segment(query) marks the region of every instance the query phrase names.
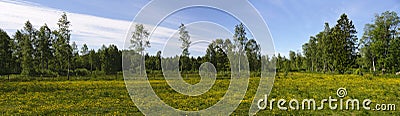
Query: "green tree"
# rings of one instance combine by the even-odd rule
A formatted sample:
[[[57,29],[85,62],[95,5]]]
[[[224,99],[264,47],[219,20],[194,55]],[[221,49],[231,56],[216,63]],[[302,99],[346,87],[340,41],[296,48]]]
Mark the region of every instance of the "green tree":
[[[32,25],[28,20],[25,24],[23,32],[23,38],[20,44],[22,53],[22,63],[21,61],[22,73],[24,75],[34,75],[34,64],[33,60],[34,50],[32,44],[32,39],[33,41],[36,36],[35,35],[35,30]]]
[[[337,22],[336,26],[333,28],[332,33],[333,40],[332,45],[334,49],[333,53],[334,55],[334,62],[333,62],[335,70],[342,74],[347,70],[351,68],[356,64],[358,44],[358,39],[356,35],[355,35],[357,32],[351,20],[349,20],[346,14],[342,14]]]
[[[303,62],[304,58],[300,52],[298,51],[296,55],[297,55],[296,58],[296,62],[295,62],[297,70],[299,71],[303,69]]]
[[[181,49],[183,49],[182,56],[187,56],[187,58],[190,54],[188,50],[190,46],[191,43],[190,38],[189,32],[187,31],[185,25],[183,24],[182,23],[179,27],[179,36],[180,34],[179,41],[181,41],[182,42]]]
[[[70,63],[71,63],[70,66],[71,64],[70,69],[73,70],[74,70],[78,67],[79,63],[78,63],[80,59],[81,58],[79,54],[79,50],[77,44],[74,42],[76,41],[72,42],[71,47],[72,51],[72,55]]]
[[[324,28],[324,30],[317,35],[318,39],[319,45],[318,45],[320,53],[321,54],[319,58],[321,59],[323,67],[323,69],[322,69],[324,73],[328,71],[328,70],[332,71],[333,69],[333,61],[335,60],[331,58],[334,57],[333,51],[334,53],[333,44],[332,45],[333,40],[331,34],[331,29],[328,23],[325,23]]]
[[[396,72],[400,71],[400,57],[399,59],[400,53],[400,38],[395,38],[390,41],[390,45],[388,51],[389,55],[388,53],[388,58],[387,58],[390,65],[390,69],[392,73],[396,73]]]
[[[161,55],[161,51],[158,51],[156,55],[156,62],[155,60],[156,68],[154,69],[158,70],[161,70],[161,57],[162,59]]]
[[[399,27],[400,19],[395,12],[386,11],[380,15],[375,15],[375,19],[373,24],[366,24],[364,29],[364,33],[363,37],[361,41],[362,45],[361,52],[365,66],[372,67],[374,73],[377,69],[383,71],[393,69],[396,64],[396,60],[395,56],[397,52],[396,47],[397,40],[396,39],[396,29]],[[390,47],[393,45],[394,47]]]
[[[279,72],[280,71],[284,71],[284,66],[283,62],[284,60],[281,56],[279,52],[278,55],[276,58],[276,63],[277,71]]]
[[[311,36],[309,42],[304,44],[302,47],[303,47],[303,54],[304,54],[306,58],[305,61],[306,67],[308,67],[307,71],[313,71],[311,72],[315,71],[314,68],[315,70],[315,65],[317,61],[316,59],[317,59],[317,43],[316,44],[317,39],[313,36]],[[277,66],[278,68],[278,63]]]
[[[234,46],[237,52],[239,57],[238,58],[238,66],[237,64],[238,68],[239,72],[240,72],[242,67],[241,62],[240,62],[242,58],[245,58],[243,57],[245,50],[244,52],[245,48],[245,44],[246,44],[248,40],[246,36],[246,33],[243,23],[239,23],[241,24],[235,26],[235,32],[233,38],[234,42]]]
[[[97,61],[98,58],[96,54],[95,49],[94,51],[93,49],[89,51],[89,58],[90,68],[91,74],[94,69],[96,65],[94,64],[99,62],[97,62],[98,60]]]
[[[226,65],[229,60],[226,53],[227,53],[224,47],[225,45],[223,44],[225,44],[223,39],[217,39],[213,41],[212,42],[208,49],[210,50],[206,51],[207,55],[209,55],[210,61],[208,62],[212,62],[216,67],[217,71],[227,71],[229,69],[229,65]]]
[[[206,52],[205,59],[204,57],[205,62],[209,62],[213,64],[215,66],[217,65],[216,58],[216,53],[214,43],[210,43],[212,44],[209,44],[207,50],[206,48]]]
[[[119,70],[121,70],[122,62],[121,53],[115,45],[109,45],[109,47],[107,47],[103,45],[103,46],[100,51],[101,55],[102,70],[107,74],[112,74],[116,75]]]
[[[84,43],[80,50],[81,56],[80,54],[76,62],[77,64],[76,63],[77,68],[84,68],[88,70],[92,69],[91,68],[91,65],[89,59],[90,59],[89,50],[88,46],[85,44]]]
[[[246,43],[245,48],[246,54],[248,59],[250,71],[260,71],[261,69],[261,52],[260,54],[261,50],[260,45],[255,41],[257,40],[251,39]]]
[[[41,27],[38,33],[38,40],[36,48],[38,53],[36,57],[37,57],[40,65],[40,69],[42,70],[47,69],[47,70],[49,69],[50,61],[53,57],[53,51],[51,47],[52,45],[52,33],[49,27],[48,27],[46,23],[45,25]]]
[[[145,49],[150,47],[150,43],[148,39],[149,34],[147,30],[145,30],[143,24],[136,24],[135,29],[135,31],[133,32],[131,40],[130,39],[131,44],[130,48],[131,48],[137,53],[139,53],[141,61],[144,61],[144,51]],[[139,68],[140,74],[141,76],[144,69],[144,64],[138,64],[140,69]],[[134,65],[135,65],[136,64],[131,64]],[[132,66],[134,67],[136,66]]]
[[[69,81],[70,76],[71,60],[72,56],[73,56],[72,52],[72,48],[71,45],[69,45],[71,33],[71,30],[68,28],[71,26],[70,22],[67,18],[67,16],[65,12],[64,14],[62,14],[60,19],[59,19],[57,24],[59,28],[58,27],[58,31],[56,31],[52,32],[56,35],[54,46],[55,50],[56,61],[58,66],[56,68],[58,69],[59,75],[61,72],[61,75],[67,75]]]
[[[82,55],[85,55],[89,53],[89,50],[87,45],[85,44],[83,44],[83,45],[80,52],[81,52]]]
[[[22,64],[23,58],[22,48],[23,42],[25,37],[24,36],[20,30],[17,30],[14,35],[13,38],[13,57],[15,62],[14,69],[13,73],[21,73],[22,69],[21,62]]]
[[[131,44],[130,48],[133,48],[136,52],[142,54],[140,55],[144,55],[143,52],[146,48],[150,47],[150,43],[147,38],[148,38],[149,34],[147,30],[145,30],[143,24],[136,24],[135,28],[135,32],[134,30],[132,37],[130,41],[132,45]]]
[[[183,49],[182,54],[180,57],[180,69],[181,71],[186,70],[190,70],[191,66],[191,63],[189,61],[189,54],[190,56],[189,50],[190,44],[191,44],[189,32],[186,29],[185,25],[183,24],[182,23],[179,27],[179,36],[180,34],[179,41],[181,41],[182,42],[181,49]]]
[[[6,32],[1,29],[0,30],[0,70],[0,75],[7,75],[11,73],[12,65],[15,65],[13,64],[12,51],[12,41],[11,39]]]
[[[296,53],[293,51],[289,51],[289,55],[290,65],[290,70],[294,70],[296,66],[296,62],[297,58],[296,57]]]

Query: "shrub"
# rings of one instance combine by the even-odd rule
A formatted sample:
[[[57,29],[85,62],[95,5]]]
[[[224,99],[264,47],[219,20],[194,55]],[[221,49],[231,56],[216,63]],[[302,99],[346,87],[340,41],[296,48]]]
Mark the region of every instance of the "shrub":
[[[96,70],[92,72],[92,75],[101,76],[102,76],[107,74],[103,71]]]
[[[251,74],[250,77],[260,77],[261,75],[262,74],[258,71],[254,72],[249,73]]]
[[[79,69],[75,69],[75,71],[74,71],[77,76],[86,76],[90,74],[90,71],[86,70],[88,69],[82,68],[77,68]]]
[[[356,69],[354,72],[355,75],[358,75],[363,76],[363,71],[360,69]]]
[[[40,70],[42,69],[38,69],[36,70],[33,72],[32,72],[30,76],[46,77],[54,77],[58,75],[57,73],[47,69]]]
[[[65,76],[67,76],[68,72],[68,70],[66,69],[62,69],[58,70],[58,75]],[[69,72],[70,76],[72,72],[72,71],[71,69]]]
[[[344,74],[353,74],[353,71],[349,70],[347,72],[346,70]]]

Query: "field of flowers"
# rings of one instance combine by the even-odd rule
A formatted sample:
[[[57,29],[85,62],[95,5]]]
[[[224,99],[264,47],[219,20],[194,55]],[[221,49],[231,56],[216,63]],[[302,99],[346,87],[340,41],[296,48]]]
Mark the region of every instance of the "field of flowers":
[[[121,114],[140,115],[142,114],[135,106],[131,100],[127,91],[124,81],[120,80],[84,80],[62,81],[34,80],[25,82],[13,81],[2,81],[0,84],[0,114],[5,115],[15,114],[30,115],[39,115],[64,114],[68,115],[101,114],[116,115]],[[348,94],[342,99],[372,99],[371,108],[376,104],[391,104],[400,105],[400,77],[392,76],[381,76],[375,77],[368,75],[361,76],[355,75],[339,75],[306,73],[290,73],[285,77],[282,75],[277,75],[271,94],[269,95],[269,99],[295,99],[299,100],[306,99],[315,99],[315,101],[326,99],[330,96],[337,97],[336,90],[341,87],[346,88]],[[183,110],[194,111],[207,108],[218,102],[221,97],[225,94],[230,82],[229,78],[218,79],[213,87],[207,93],[197,96],[189,97],[176,92],[163,80],[151,80],[151,84],[156,93],[163,101],[171,106]],[[265,114],[302,115],[310,114],[321,115],[325,114],[332,115],[365,115],[369,114],[380,115],[400,115],[400,111],[376,111],[360,109],[361,110],[330,110],[327,105],[324,110],[279,110],[274,103],[274,110],[265,109],[257,113],[264,116]],[[249,108],[258,85],[259,78],[251,78],[248,90],[245,97],[233,115],[247,115]],[[187,82],[192,83],[198,82],[198,79],[188,79]]]

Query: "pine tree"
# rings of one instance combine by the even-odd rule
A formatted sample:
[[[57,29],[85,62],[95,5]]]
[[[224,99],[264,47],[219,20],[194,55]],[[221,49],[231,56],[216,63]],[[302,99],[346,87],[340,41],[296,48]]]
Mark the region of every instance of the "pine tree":
[[[356,63],[357,55],[358,43],[358,39],[355,34],[357,33],[357,32],[351,20],[348,19],[346,14],[342,14],[337,22],[336,26],[332,30],[334,51],[333,50],[334,56],[334,63],[333,63],[336,70],[337,71],[341,74],[342,74],[347,70],[353,67]]]
[[[85,55],[89,53],[88,48],[89,47],[85,44],[83,44],[83,45],[80,52],[81,52],[82,55]]]
[[[6,32],[1,29],[0,30],[0,70],[0,76],[2,75],[6,75],[11,74],[12,65],[15,65],[11,63],[13,63],[12,52],[12,41],[11,39]]]
[[[14,69],[13,73],[21,73],[22,69],[21,63],[22,63],[23,54],[22,53],[22,49],[23,41],[25,37],[24,36],[20,30],[17,30],[14,35],[13,38],[13,58],[15,62]]]
[[[51,47],[52,45],[52,33],[50,29],[48,27],[46,23],[45,25],[41,27],[38,33],[38,40],[36,48],[38,53],[37,55],[41,70],[47,69],[47,70],[49,69],[49,65],[50,61],[53,57],[53,51]]]
[[[21,59],[22,75],[28,75],[30,76],[35,74],[34,71],[34,64],[33,60],[34,50],[32,44],[32,40],[34,40],[35,36],[35,31],[32,25],[28,20],[25,24],[23,32],[23,38],[19,45],[21,46],[21,51],[22,55]]]

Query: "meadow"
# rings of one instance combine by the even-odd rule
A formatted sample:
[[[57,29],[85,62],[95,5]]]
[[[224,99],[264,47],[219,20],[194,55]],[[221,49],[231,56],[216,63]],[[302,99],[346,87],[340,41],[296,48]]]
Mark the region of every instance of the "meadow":
[[[96,114],[115,115],[142,115],[130,98],[124,82],[123,78],[120,74],[119,76],[89,77],[73,77],[71,81],[63,78],[29,78],[17,79],[17,77],[13,77],[9,80],[5,77],[0,77],[0,115],[53,115],[57,114],[68,115],[83,115],[87,114],[92,115]],[[344,99],[372,99],[371,108],[376,104],[391,104],[400,105],[400,77],[392,75],[378,76],[366,75],[362,76],[354,75],[342,75],[311,73],[290,73],[286,76],[279,74],[276,76],[274,85],[271,93],[268,99],[296,99],[300,100],[305,99],[315,99],[317,102],[330,96],[337,97],[336,90],[341,87],[346,88],[348,93]],[[182,110],[193,111],[204,109],[209,107],[218,102],[224,95],[229,85],[229,78],[219,78],[209,91],[202,95],[190,97],[177,93],[163,80],[158,78],[154,79],[150,79],[150,83],[157,94],[163,101],[171,106]],[[330,110],[327,105],[324,110],[279,110],[275,105],[273,110],[262,110],[256,115],[307,115],[311,114],[316,115],[400,115],[399,111],[376,111],[360,109],[361,110]],[[252,100],[258,86],[259,77],[251,77],[248,90],[245,97],[239,106],[232,115],[247,115]],[[198,82],[198,78],[187,78],[186,81],[193,84]]]

